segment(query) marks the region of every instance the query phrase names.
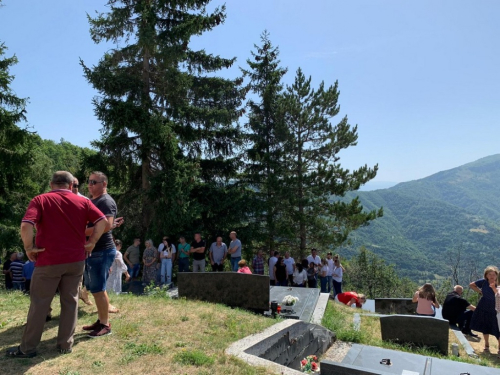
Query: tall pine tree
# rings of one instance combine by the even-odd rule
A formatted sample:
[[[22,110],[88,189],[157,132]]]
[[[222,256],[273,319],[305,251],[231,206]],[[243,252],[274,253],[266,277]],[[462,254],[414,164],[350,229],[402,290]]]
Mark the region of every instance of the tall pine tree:
[[[280,119],[279,110],[280,96],[283,90],[282,78],[288,70],[280,66],[279,55],[279,49],[271,44],[268,32],[264,32],[261,37],[261,46],[255,45],[256,51],[251,52],[252,58],[247,59],[248,69],[242,69],[244,76],[250,79],[249,87],[254,97],[248,101],[247,106],[249,112],[246,127],[246,136],[249,145],[245,153],[247,163],[245,168],[244,179],[255,191],[256,200],[254,207],[255,211],[254,220],[258,223],[262,223],[261,231],[267,249],[272,252],[276,247],[277,241],[281,236],[280,226],[282,215],[282,201],[284,193],[282,189],[283,177],[285,173],[283,144],[287,138],[287,130]]]
[[[283,184],[287,192],[287,212],[290,216],[290,239],[298,238],[295,244],[298,248],[300,257],[304,258],[308,244],[316,244],[338,246],[346,240],[350,232],[382,215],[382,210],[369,212],[364,212],[358,198],[348,202],[338,199],[345,196],[346,192],[359,189],[359,187],[375,177],[378,167],[370,168],[366,166],[350,171],[341,167],[339,154],[341,150],[355,146],[358,138],[357,127],[349,125],[347,117],[342,118],[335,126],[331,124],[332,119],[338,115],[340,109],[338,103],[339,94],[337,82],[326,89],[322,81],[316,91],[311,86],[311,77],[307,78],[299,67],[294,83],[286,89],[281,104],[282,118],[290,134],[284,148],[285,164],[289,172],[285,176]]]
[[[205,10],[209,0],[108,0],[109,12],[90,19],[92,39],[97,43],[109,40],[118,46],[105,54],[97,66],[91,68],[82,63],[87,79],[101,94],[94,101],[96,115],[103,124],[101,140],[95,144],[113,161],[114,178],[126,181],[124,200],[129,210],[129,224],[133,223],[137,232],[155,234],[160,230],[175,233],[192,225],[205,210],[201,195],[207,184],[224,181],[236,168],[232,159],[234,140],[239,138],[239,129],[233,125],[241,115],[241,107],[246,91],[241,85],[242,79],[233,80],[216,77],[215,73],[222,69],[231,67],[235,60],[212,55],[202,50],[192,50],[189,45],[191,38],[211,30],[225,20],[225,7],[217,8],[210,14]]]
[[[26,121],[26,109],[27,99],[17,97],[11,88],[11,84],[14,78],[10,73],[10,68],[18,62],[17,56],[5,57],[7,48],[4,43],[0,43],[0,249],[2,253],[8,248],[15,248],[20,244],[19,237],[19,227],[22,216],[30,200],[38,191],[37,187],[31,178],[31,174],[33,158],[33,136],[27,129],[19,127]]]

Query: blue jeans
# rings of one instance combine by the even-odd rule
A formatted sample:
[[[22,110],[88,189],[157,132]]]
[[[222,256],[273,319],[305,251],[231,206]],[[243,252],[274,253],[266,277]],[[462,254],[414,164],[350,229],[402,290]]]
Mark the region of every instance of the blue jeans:
[[[231,257],[230,262],[231,260],[231,267],[232,271],[237,272],[238,270],[238,262],[241,260],[241,256],[237,257]]]
[[[171,283],[172,269],[172,263],[171,259],[170,259],[165,258],[161,259],[161,274],[160,281],[161,285],[165,284],[165,281],[167,284]]]
[[[321,293],[327,293],[327,284],[328,280],[327,277],[320,277],[321,291]]]
[[[106,285],[110,268],[114,261],[116,256],[116,248],[112,247],[101,251],[92,252],[85,262],[86,286],[89,291],[94,294],[95,293],[106,291]]]
[[[337,282],[339,281],[332,280],[334,292],[334,296],[335,296],[342,293],[342,282]]]
[[[180,257],[178,260],[178,271],[181,272],[189,272],[189,257]]]
[[[329,293],[330,294],[332,290],[332,276],[327,276],[327,293]]]
[[[26,283],[22,282],[13,282],[13,289],[16,290],[20,290],[20,291],[24,290],[24,284]]]
[[[129,274],[131,279],[135,278],[139,276],[140,268],[141,268],[140,264],[134,264],[132,267],[128,265],[127,264]]]

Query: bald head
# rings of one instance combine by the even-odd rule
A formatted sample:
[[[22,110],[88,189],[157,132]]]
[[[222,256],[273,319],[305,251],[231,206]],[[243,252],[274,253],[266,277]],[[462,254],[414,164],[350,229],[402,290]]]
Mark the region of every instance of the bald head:
[[[463,291],[463,287],[459,285],[457,285],[454,287],[454,291],[460,295],[462,295]]]

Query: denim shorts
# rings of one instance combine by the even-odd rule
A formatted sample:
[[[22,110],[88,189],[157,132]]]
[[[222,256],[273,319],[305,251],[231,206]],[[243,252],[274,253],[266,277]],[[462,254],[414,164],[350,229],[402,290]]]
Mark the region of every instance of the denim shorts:
[[[116,253],[116,248],[112,247],[101,251],[93,252],[91,254],[85,261],[85,276],[86,288],[92,293],[102,292],[106,290],[106,284],[109,274],[109,270],[115,259]]]

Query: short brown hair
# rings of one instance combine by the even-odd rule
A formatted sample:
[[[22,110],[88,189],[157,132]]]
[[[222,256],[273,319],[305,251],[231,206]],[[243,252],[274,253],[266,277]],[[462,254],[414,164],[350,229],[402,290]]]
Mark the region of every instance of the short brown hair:
[[[91,175],[95,175],[99,176],[102,180],[104,182],[108,183],[108,178],[103,172],[97,171],[95,171],[91,173]]]
[[[241,268],[246,266],[247,264],[245,260],[243,259],[238,262],[238,266]]]
[[[498,278],[499,273],[499,269],[495,266],[491,265],[489,266],[487,266],[484,271],[484,277],[486,280],[488,272],[495,272]]]

